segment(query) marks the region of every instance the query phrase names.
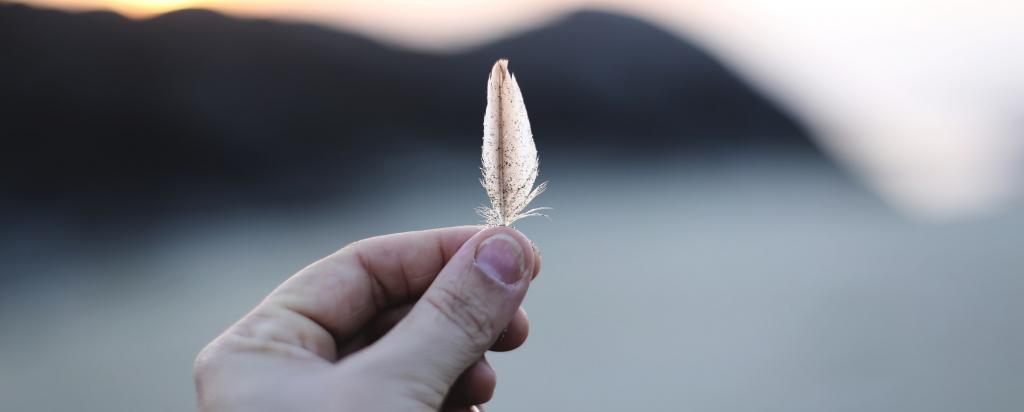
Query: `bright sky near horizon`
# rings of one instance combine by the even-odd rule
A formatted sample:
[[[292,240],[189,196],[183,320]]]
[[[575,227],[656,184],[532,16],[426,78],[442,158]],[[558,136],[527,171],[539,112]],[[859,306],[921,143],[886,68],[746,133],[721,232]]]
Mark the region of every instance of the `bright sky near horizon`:
[[[641,17],[698,42],[807,124],[822,144],[893,203],[914,214],[928,218],[971,216],[1019,203],[1024,182],[1024,80],[1024,2],[1016,0],[978,2],[967,0],[845,0],[825,2],[814,0],[550,0],[489,1],[462,0],[34,0],[30,4],[77,9],[108,8],[137,18],[186,7],[203,7],[240,15],[304,20],[351,29],[388,42],[426,49],[447,49],[473,46],[541,23],[585,6],[607,9]]]

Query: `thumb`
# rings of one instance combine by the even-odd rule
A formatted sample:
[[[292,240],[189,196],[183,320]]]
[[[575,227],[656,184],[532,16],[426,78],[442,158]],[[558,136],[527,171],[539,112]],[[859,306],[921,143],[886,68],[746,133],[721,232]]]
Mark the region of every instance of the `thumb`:
[[[361,354],[365,365],[371,367],[374,373],[385,373],[410,383],[414,383],[413,387],[426,390],[414,395],[429,405],[439,406],[450,388],[461,373],[481,358],[511,321],[526,294],[536,260],[530,242],[519,232],[506,227],[496,227],[483,230],[467,241],[449,261],[407,316],[386,335]]]

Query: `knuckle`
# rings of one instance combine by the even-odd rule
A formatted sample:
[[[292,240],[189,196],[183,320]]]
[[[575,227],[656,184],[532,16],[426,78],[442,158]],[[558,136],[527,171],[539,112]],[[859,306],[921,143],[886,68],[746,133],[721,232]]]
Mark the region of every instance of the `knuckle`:
[[[330,256],[335,258],[339,257],[348,256],[358,253],[360,249],[365,243],[365,239],[362,239],[351,242],[344,246],[340,249],[335,252]]]
[[[428,293],[424,295],[424,301],[433,307],[449,322],[464,334],[468,341],[475,347],[485,347],[489,346],[494,337],[496,330],[495,325],[491,317],[487,306],[483,300],[471,294],[459,293],[441,285],[434,290],[435,293]]]
[[[213,373],[219,364],[218,357],[214,348],[217,342],[213,342],[201,350],[197,355],[193,362],[193,377],[196,384],[200,385],[206,381],[209,376]]]
[[[427,380],[421,379],[408,381],[402,383],[401,388],[408,399],[412,399],[431,409],[436,410],[442,405],[448,392],[447,384],[437,379]]]
[[[218,362],[215,355],[211,349],[212,343],[200,351],[193,363],[193,381],[199,403],[201,407],[209,402],[211,396],[209,388],[217,367]]]
[[[351,242],[344,246],[341,250],[346,251],[350,251],[358,248],[363,244],[365,243],[365,239],[359,239],[361,240],[356,240]]]

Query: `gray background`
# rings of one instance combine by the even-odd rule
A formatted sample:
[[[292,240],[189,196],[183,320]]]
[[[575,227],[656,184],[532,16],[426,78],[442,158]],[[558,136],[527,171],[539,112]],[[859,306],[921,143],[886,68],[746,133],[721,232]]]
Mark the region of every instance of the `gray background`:
[[[616,162],[584,156],[571,162],[545,162],[542,149],[542,177],[552,185],[536,204],[554,207],[550,219],[534,218],[517,225],[543,249],[544,269],[525,303],[531,319],[531,337],[519,351],[490,355],[500,383],[490,410],[910,411],[1012,411],[1024,408],[1024,274],[1024,213],[1019,209],[989,217],[942,223],[916,222],[890,209],[855,180],[820,161],[794,157],[735,157],[712,161],[680,157],[654,162]],[[485,199],[476,182],[475,157],[422,153],[392,159],[365,172],[378,177],[328,201],[295,208],[187,215],[114,237],[102,231],[69,233],[56,222],[33,221],[28,213],[0,251],[5,286],[0,290],[0,400],[3,410],[176,411],[194,409],[190,365],[198,350],[297,269],[351,241],[377,234],[476,222],[471,210]]]

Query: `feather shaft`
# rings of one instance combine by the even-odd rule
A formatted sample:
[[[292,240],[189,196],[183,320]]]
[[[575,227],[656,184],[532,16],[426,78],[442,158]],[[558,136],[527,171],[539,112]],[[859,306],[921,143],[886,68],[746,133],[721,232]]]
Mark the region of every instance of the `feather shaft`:
[[[524,211],[529,203],[546,189],[546,182],[534,187],[539,169],[539,161],[523,98],[516,79],[507,69],[507,60],[501,59],[493,66],[488,82],[487,103],[484,119],[484,132],[481,159],[482,184],[492,204],[488,209],[483,207],[476,209],[488,225],[509,225],[521,218],[540,215],[539,211],[547,208],[537,208]]]

